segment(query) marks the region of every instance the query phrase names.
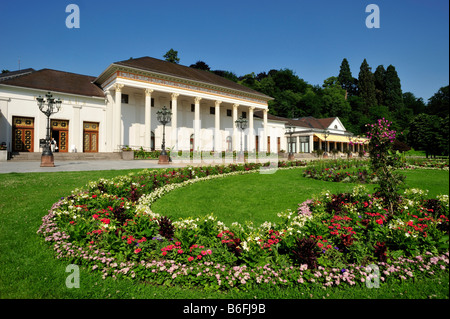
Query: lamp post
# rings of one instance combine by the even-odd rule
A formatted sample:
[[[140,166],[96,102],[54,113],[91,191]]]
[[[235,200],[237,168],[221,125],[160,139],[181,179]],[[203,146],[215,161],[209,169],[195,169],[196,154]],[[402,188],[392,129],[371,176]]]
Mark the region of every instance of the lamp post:
[[[165,127],[171,120],[171,115],[172,115],[171,111],[166,108],[166,106],[164,106],[162,110],[157,111],[157,119],[163,126],[163,134],[162,147],[161,145],[162,150],[160,155],[159,158],[158,164],[169,164],[169,157],[165,149]]]
[[[288,135],[289,133],[289,141],[288,146],[289,150],[288,155],[288,159],[289,161],[294,160],[293,148],[292,141],[292,135],[294,132],[295,127],[291,125],[288,124],[286,127],[286,131]]]
[[[238,157],[238,162],[243,162],[245,161],[245,157],[243,149],[243,131],[247,128],[248,120],[243,118],[240,116],[235,122],[236,126],[241,130],[240,149],[240,151]]]
[[[59,98],[57,99],[53,98],[52,94],[49,91],[45,96],[46,100],[40,96],[36,98],[38,105],[40,111],[46,115],[47,119],[47,131],[46,136],[45,143],[43,143],[43,152],[41,156],[41,167],[54,167],[54,158],[53,154],[51,150],[50,139],[51,139],[50,134],[50,117],[51,115],[60,111],[62,102]]]

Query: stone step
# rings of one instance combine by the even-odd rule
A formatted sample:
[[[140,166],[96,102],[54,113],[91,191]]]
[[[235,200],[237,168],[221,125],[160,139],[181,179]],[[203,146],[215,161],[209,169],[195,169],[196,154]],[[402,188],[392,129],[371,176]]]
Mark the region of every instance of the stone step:
[[[55,161],[62,161],[85,160],[122,160],[122,154],[118,152],[112,153],[61,153],[58,152],[54,153],[53,152]],[[41,153],[33,152],[35,153],[26,153],[22,152],[18,153],[11,153],[11,161],[41,161]]]

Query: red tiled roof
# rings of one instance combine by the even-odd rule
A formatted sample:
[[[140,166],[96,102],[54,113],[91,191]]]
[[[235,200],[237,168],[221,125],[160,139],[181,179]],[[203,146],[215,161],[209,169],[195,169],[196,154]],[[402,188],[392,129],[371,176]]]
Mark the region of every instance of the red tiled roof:
[[[49,69],[44,69],[3,81],[0,84],[37,89],[48,91],[73,94],[88,96],[103,97],[105,96],[103,90],[94,83],[95,77],[60,71]]]

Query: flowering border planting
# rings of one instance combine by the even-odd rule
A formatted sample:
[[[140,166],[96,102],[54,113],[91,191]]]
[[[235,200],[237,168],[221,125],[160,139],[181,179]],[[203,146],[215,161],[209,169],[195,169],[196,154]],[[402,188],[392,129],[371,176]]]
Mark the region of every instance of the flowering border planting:
[[[178,169],[178,170],[145,171],[109,180],[102,179],[89,183],[87,190],[77,189],[53,205],[38,231],[53,246],[56,256],[101,272],[103,277],[111,276],[115,278],[126,277],[159,284],[189,287],[201,286],[212,289],[249,288],[255,285],[278,285],[284,287],[293,287],[312,284],[326,287],[346,283],[352,285],[373,279],[366,265],[376,263],[380,270],[380,281],[390,282],[418,276],[432,276],[436,271],[448,270],[448,244],[442,236],[448,229],[448,195],[434,200],[425,200],[422,192],[415,190],[405,192],[402,212],[394,219],[388,221],[381,201],[367,193],[363,186],[355,188],[352,194],[330,195],[328,191],[301,204],[296,212],[289,210],[278,214],[280,224],[266,222],[260,225],[234,223],[228,227],[212,215],[174,221],[151,211],[151,204],[172,190],[197,182],[241,174],[254,173],[264,165],[258,164],[237,165]],[[279,162],[279,168],[291,169],[305,166],[305,162]],[[306,247],[298,240],[302,236],[312,243],[310,251],[300,254]],[[426,205],[440,210],[441,216],[427,216]],[[367,240],[376,244],[372,247],[362,244]],[[386,239],[396,233],[396,240]],[[301,257],[296,263],[295,255]]]

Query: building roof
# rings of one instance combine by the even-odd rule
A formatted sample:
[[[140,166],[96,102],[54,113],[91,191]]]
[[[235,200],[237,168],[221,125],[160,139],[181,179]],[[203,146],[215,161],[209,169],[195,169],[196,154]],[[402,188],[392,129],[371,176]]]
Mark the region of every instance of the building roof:
[[[257,95],[266,99],[272,99],[271,97],[247,87],[239,84],[220,76],[208,71],[193,68],[170,62],[161,60],[146,56],[146,57],[137,58],[113,63],[113,65],[117,65],[134,68],[146,71],[172,76],[189,80],[213,85],[243,92],[255,95]]]
[[[49,69],[43,69],[19,76],[0,82],[0,85],[7,85],[30,88],[56,92],[74,94],[88,96],[101,97],[105,96],[103,91],[100,87],[93,83],[95,77],[60,71]]]
[[[336,118],[336,117],[317,119],[313,117],[309,116],[310,117],[304,117],[300,118],[292,119],[289,120],[289,124],[296,126],[311,128],[318,129],[323,129],[323,130],[327,129]]]
[[[1,73],[0,76],[0,82],[3,81],[19,76],[30,73],[35,71],[35,70],[31,68],[28,68],[26,69],[14,71],[10,71],[5,73]]]
[[[290,119],[283,117],[276,116],[269,113],[267,114],[268,120],[280,121],[294,126],[313,129],[326,130],[336,118],[336,117],[317,119],[313,117],[304,117],[300,118]],[[263,118],[263,111],[255,111],[254,116],[259,118]]]

